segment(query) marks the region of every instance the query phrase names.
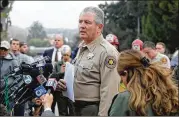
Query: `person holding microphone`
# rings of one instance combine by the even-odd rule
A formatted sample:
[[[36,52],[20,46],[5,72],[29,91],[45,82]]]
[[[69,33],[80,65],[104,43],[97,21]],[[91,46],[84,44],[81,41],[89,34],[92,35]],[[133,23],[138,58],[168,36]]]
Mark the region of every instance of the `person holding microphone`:
[[[52,111],[51,107],[53,102],[53,95],[48,93],[47,93],[39,98],[42,100],[42,104],[44,107],[44,111],[41,116],[55,116],[55,115]]]

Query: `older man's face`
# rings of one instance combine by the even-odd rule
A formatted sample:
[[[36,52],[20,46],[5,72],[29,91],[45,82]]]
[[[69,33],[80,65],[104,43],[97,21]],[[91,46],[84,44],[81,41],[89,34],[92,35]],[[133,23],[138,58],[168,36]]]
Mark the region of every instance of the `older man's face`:
[[[56,36],[55,40],[54,41],[55,47],[58,48],[62,47],[63,43],[63,37],[60,36]]]
[[[149,47],[147,47],[143,49],[144,54],[149,58],[152,59],[156,58],[155,57],[157,52],[156,51],[156,50]]]
[[[86,42],[87,43],[89,43],[95,39],[98,35],[98,33],[100,33],[102,29],[100,26],[100,24],[96,24],[95,19],[95,14],[91,13],[84,13],[80,15],[79,22],[79,34],[80,38]]]

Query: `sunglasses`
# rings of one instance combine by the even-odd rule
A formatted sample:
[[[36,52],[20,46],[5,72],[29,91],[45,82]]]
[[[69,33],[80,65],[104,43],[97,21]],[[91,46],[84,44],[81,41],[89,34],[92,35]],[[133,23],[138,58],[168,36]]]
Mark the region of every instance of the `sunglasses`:
[[[0,48],[1,51],[8,51],[8,49],[4,48]]]

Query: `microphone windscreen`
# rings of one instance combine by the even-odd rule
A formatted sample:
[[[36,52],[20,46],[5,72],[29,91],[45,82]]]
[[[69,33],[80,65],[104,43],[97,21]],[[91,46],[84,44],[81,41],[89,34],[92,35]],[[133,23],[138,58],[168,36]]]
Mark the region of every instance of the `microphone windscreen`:
[[[44,73],[43,71],[44,78],[45,76],[47,79],[52,72],[53,70],[53,65],[50,63],[46,63],[44,67],[43,68]]]
[[[34,79],[39,75],[40,75],[40,70],[38,68],[34,68],[29,71],[29,75]]]

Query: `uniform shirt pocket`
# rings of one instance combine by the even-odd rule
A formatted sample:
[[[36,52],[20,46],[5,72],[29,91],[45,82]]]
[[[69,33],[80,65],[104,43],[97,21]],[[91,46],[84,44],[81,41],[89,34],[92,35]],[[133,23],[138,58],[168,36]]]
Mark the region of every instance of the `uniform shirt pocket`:
[[[80,63],[79,65],[81,68],[81,74],[87,77],[90,77],[90,73],[93,67],[93,63],[91,62],[87,62],[89,63],[86,62],[84,63]]]

